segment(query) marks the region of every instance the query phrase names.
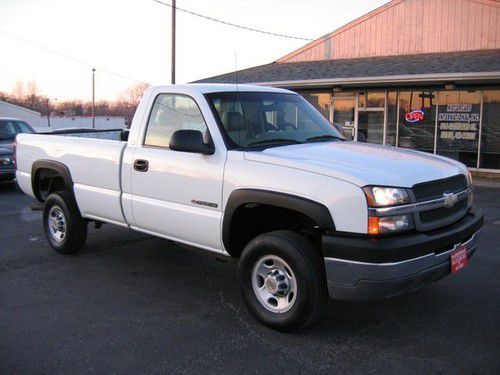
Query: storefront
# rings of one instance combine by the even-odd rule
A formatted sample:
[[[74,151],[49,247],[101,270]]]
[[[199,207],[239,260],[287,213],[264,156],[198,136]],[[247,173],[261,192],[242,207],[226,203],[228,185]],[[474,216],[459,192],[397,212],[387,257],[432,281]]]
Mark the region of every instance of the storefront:
[[[472,169],[500,172],[500,36],[500,18],[495,16],[500,13],[500,2],[485,0],[392,0],[386,4],[280,58],[272,63],[204,79],[198,82],[231,83],[249,83],[286,88],[300,93],[338,127],[342,128],[346,138],[356,141],[413,149],[445,156],[462,162]]]
[[[500,169],[500,90],[394,90],[339,91],[333,89],[329,92],[322,90],[296,90],[325,115],[332,123],[341,128],[347,139],[356,141],[414,149],[441,155],[461,161],[471,168],[490,169]]]

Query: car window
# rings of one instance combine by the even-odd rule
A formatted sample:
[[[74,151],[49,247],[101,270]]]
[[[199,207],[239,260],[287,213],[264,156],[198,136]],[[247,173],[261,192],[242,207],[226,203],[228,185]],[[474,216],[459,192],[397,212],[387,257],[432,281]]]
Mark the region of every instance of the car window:
[[[16,129],[17,133],[33,133],[33,131],[25,122],[17,121],[16,124]]]
[[[24,122],[12,120],[4,120],[0,122],[0,138],[5,139],[14,139],[17,134],[22,133],[33,133],[33,130]]]
[[[0,121],[0,138],[6,139],[7,138],[14,138],[17,133],[15,128],[14,121]]]
[[[191,98],[183,95],[167,94],[161,94],[156,97],[148,122],[144,143],[144,145],[151,146],[164,147],[168,148],[171,136],[175,131],[183,129],[200,130],[204,137],[207,131],[207,126],[196,102]]]
[[[340,132],[311,105],[299,95],[284,93],[250,92],[221,92],[206,95],[212,104],[224,132],[236,147],[245,148],[265,145],[269,147],[291,143],[299,143],[325,141],[330,141],[336,139],[344,139]]]

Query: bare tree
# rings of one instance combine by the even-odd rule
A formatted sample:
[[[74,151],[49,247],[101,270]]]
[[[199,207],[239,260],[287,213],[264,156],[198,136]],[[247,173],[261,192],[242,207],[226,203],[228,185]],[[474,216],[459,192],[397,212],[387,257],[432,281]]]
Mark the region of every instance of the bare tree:
[[[0,92],[0,99],[27,108],[31,109],[46,115],[49,111],[54,112],[58,115],[77,116],[90,116],[92,103],[75,100],[61,101],[50,104],[50,98],[40,95],[40,89],[36,81],[32,80],[27,85],[19,79],[14,86],[11,94]],[[96,115],[103,116],[120,116],[125,118],[126,124],[130,124],[138,104],[145,90],[149,88],[148,84],[141,83],[130,87],[124,91],[116,101],[108,101],[104,100],[97,102],[95,107]]]
[[[126,89],[120,96],[120,100],[126,102],[128,102],[135,106],[137,106],[143,94],[150,86],[149,84],[145,83],[138,83]]]
[[[18,80],[15,84],[12,91],[14,97],[20,100],[24,98],[25,94],[25,85],[23,81],[22,80]]]
[[[84,114],[84,104],[79,100],[71,100],[67,101],[62,101],[58,103],[53,106],[55,109],[56,113],[63,115],[72,116],[83,116]]]
[[[25,98],[25,102],[28,104],[27,107],[36,110],[38,109],[34,109],[40,106],[41,97],[40,97],[39,93],[39,89],[37,84],[36,81],[32,80],[27,84],[27,94]]]
[[[31,80],[27,85],[27,95],[31,97],[35,97],[39,95],[39,88],[37,83],[33,80]]]

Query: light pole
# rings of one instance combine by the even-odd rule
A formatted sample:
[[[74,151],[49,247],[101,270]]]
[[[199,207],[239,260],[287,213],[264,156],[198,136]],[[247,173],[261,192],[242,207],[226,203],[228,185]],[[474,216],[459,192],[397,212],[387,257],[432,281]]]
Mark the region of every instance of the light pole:
[[[95,73],[96,69],[94,68],[92,68],[92,128],[95,129]]]
[[[48,97],[46,100],[47,119],[49,129],[51,125],[50,122],[50,100]]]
[[[51,98],[46,98],[46,103],[47,117],[48,127],[51,127],[50,116],[51,116],[50,99]],[[53,98],[54,101],[57,102],[57,98]]]
[[[171,83],[175,85],[175,43],[176,37],[175,33],[176,29],[176,1],[172,0],[172,4],[171,9],[172,9],[171,20],[171,29],[172,27],[171,34]]]

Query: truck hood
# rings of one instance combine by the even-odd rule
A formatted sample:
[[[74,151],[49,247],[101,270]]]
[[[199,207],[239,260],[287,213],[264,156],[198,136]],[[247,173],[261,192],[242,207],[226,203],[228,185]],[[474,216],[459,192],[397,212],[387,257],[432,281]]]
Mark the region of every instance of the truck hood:
[[[334,141],[334,142],[311,143],[270,148],[259,152],[246,152],[244,156],[246,160],[277,165],[329,176],[353,183],[359,186],[374,185],[410,187],[417,183],[445,178],[466,172],[466,167],[462,164],[451,159],[418,151],[363,143]]]

